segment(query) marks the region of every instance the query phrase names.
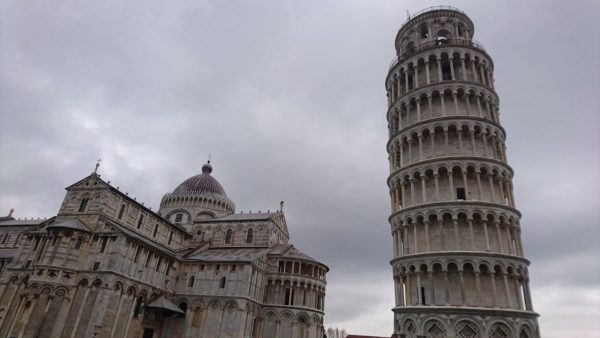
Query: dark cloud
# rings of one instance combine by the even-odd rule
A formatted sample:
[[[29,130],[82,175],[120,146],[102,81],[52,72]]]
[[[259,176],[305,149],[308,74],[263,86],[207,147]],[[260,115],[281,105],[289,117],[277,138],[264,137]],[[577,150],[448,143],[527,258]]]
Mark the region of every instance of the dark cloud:
[[[90,173],[98,156],[104,160],[100,171],[105,179],[156,208],[163,194],[197,172],[210,153],[213,158],[215,174],[241,211],[275,210],[282,199],[295,246],[330,265],[326,322],[355,332],[385,335],[391,332],[393,297],[390,265],[391,243],[388,216],[387,168],[384,78],[392,57],[394,36],[410,10],[412,14],[424,6],[418,1],[399,3],[391,0],[375,3],[364,1],[262,1],[248,2],[220,1],[170,2],[168,6],[158,1],[107,1],[95,3],[49,2],[0,2],[0,213],[14,206],[18,217],[53,216],[62,200],[65,187]],[[476,24],[476,38],[483,43],[495,62],[496,87],[501,99],[501,118],[508,133],[509,160],[515,171],[516,202],[523,213],[523,234],[526,253],[531,260],[532,290],[544,337],[589,336],[600,329],[594,320],[584,321],[568,309],[584,305],[597,313],[600,303],[598,284],[600,171],[597,95],[600,90],[600,41],[593,35],[599,4],[594,1],[475,2],[455,1],[451,4],[466,11]],[[553,323],[573,320],[580,332],[567,332]]]

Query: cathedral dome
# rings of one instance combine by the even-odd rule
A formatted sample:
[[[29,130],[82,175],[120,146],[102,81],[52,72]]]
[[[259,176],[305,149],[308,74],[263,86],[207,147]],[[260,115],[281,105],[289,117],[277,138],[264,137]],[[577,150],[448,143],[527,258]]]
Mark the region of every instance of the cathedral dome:
[[[209,162],[202,166],[202,173],[191,177],[182,182],[173,192],[173,194],[197,194],[201,195],[205,194],[210,195],[219,195],[226,198],[227,196],[222,186],[215,178],[211,176],[212,168]]]
[[[210,161],[202,166],[202,173],[191,177],[187,179],[177,186],[173,192],[165,194],[162,199],[159,212],[163,216],[176,222],[190,222],[208,217],[221,217],[235,212],[235,205],[227,196],[222,186],[211,174],[213,170]]]

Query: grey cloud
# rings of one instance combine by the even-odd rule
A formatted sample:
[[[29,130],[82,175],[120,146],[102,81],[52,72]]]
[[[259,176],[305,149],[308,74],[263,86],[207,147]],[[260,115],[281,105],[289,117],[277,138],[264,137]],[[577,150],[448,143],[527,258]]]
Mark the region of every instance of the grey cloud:
[[[384,77],[394,52],[392,40],[409,10],[412,14],[424,6],[420,1],[388,2],[347,1],[169,2],[169,6],[153,1],[81,3],[1,2],[0,12],[0,214],[15,206],[18,217],[53,216],[62,200],[65,187],[90,173],[98,156],[104,160],[100,171],[105,179],[156,208],[162,195],[198,170],[211,153],[216,176],[240,210],[274,210],[283,199],[295,246],[330,265],[326,324],[343,326],[364,334],[389,335],[392,321],[391,242],[388,218],[387,165]],[[593,35],[599,4],[593,1],[474,2],[451,1],[474,19],[477,37],[495,60],[496,87],[501,99],[501,118],[508,133],[509,160],[516,172],[516,198],[521,211],[526,254],[533,261],[530,273],[544,336],[567,337],[567,333],[551,324],[559,320],[575,320],[573,314],[557,312],[553,307],[564,303],[565,286],[574,286],[580,294],[593,293],[598,282],[598,224],[600,118],[595,100],[600,88],[600,47]],[[555,292],[560,295],[554,304],[542,300],[537,293]],[[566,264],[586,273],[564,273]],[[593,331],[593,324],[583,322],[581,332]],[[600,307],[594,299],[587,306]]]

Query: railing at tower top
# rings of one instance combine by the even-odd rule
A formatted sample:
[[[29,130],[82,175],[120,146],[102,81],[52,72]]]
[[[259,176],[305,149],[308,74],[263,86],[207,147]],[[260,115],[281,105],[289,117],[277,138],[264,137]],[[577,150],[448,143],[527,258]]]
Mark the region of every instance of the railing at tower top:
[[[422,43],[412,49],[402,53],[400,57],[396,57],[392,60],[388,69],[392,69],[399,61],[407,58],[417,53],[425,50],[434,48],[439,46],[450,47],[456,46],[460,47],[465,46],[476,48],[481,50],[485,52],[485,48],[482,44],[475,40],[470,41],[463,39],[449,39],[445,40],[439,40]]]
[[[467,14],[463,11],[455,7],[449,6],[439,5],[441,6],[433,6],[420,10],[416,12],[411,15],[409,14],[407,19],[402,23],[402,27],[403,26],[412,19],[419,15],[424,13],[427,12],[437,10],[451,10],[459,12],[466,15]]]

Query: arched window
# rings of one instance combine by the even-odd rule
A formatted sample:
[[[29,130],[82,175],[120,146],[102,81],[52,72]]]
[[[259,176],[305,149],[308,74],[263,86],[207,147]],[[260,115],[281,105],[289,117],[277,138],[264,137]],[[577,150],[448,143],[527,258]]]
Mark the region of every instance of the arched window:
[[[252,244],[253,242],[254,237],[253,228],[249,228],[247,231],[246,242],[246,244]]]
[[[253,320],[251,333],[251,337],[254,338],[257,336],[257,318],[254,318]],[[1,311],[3,311],[2,309]],[[0,318],[1,320],[1,316]]]
[[[133,318],[138,318],[138,317],[141,313],[144,301],[143,297],[141,296],[137,298],[134,310]]]
[[[78,211],[79,212],[84,212],[86,208],[87,204],[89,200],[88,198],[83,198],[81,201]]]
[[[426,24],[427,23],[422,23],[419,28],[420,34],[420,38],[423,39],[428,38],[429,36],[428,28]]]
[[[442,73],[442,80],[453,80],[451,68],[449,60],[445,58],[443,58],[441,63],[442,69],[441,67]]]
[[[125,209],[125,204],[122,204],[120,208],[119,214],[118,215],[118,219],[121,220],[123,216]]]
[[[463,23],[459,23],[458,26],[458,34],[460,37],[464,37],[465,33],[465,27]]]
[[[285,288],[284,301],[284,305],[294,305],[292,304],[291,303],[291,299],[293,298],[292,294],[293,292],[294,291],[289,288]]]
[[[77,251],[78,250],[81,248],[83,241],[83,240],[80,236],[78,239],[77,237],[74,247]]]
[[[142,250],[141,246],[137,246],[134,258],[134,263],[137,263]]]
[[[100,253],[103,253],[105,250],[107,245],[108,239],[108,237],[104,237],[102,240],[101,248],[100,249]]]
[[[230,244],[232,240],[232,236],[233,234],[232,229],[228,229],[226,233],[225,240],[225,244]]]
[[[437,33],[436,44],[439,45],[447,43],[450,38],[450,32],[446,29],[440,29]]]
[[[226,277],[222,277],[220,283],[220,288],[225,288],[226,281]]]
[[[180,304],[179,302],[179,307],[184,313],[185,314],[180,314],[180,317],[185,317],[187,313],[187,303],[183,302],[181,302]]]
[[[144,218],[144,214],[140,214],[140,216],[138,220],[137,229],[140,229],[143,223]]]
[[[194,285],[195,277],[193,276],[191,276],[188,281],[188,287],[193,287]]]

